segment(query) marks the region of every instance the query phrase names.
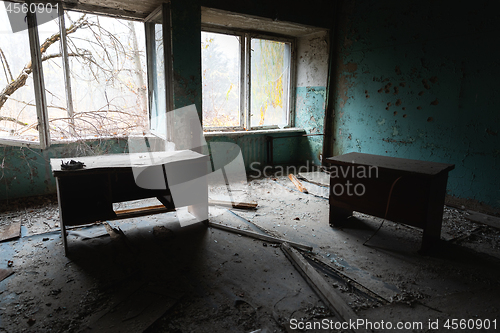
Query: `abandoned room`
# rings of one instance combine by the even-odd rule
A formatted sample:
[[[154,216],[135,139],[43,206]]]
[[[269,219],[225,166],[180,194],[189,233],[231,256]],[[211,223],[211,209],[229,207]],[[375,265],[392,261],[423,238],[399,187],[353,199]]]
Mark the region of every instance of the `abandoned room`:
[[[334,0],[169,0],[130,1],[64,0],[60,1],[0,1],[0,332],[456,332],[498,332],[500,323],[500,101],[498,41],[500,2],[482,0],[463,6],[454,1]]]

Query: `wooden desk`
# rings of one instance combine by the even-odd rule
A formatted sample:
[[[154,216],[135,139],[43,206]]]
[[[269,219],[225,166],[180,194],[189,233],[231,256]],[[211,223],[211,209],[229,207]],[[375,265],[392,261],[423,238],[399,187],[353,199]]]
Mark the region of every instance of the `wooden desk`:
[[[330,184],[330,226],[337,226],[348,218],[355,211],[409,225],[423,229],[422,252],[430,250],[440,237],[448,173],[455,165],[358,153],[347,154],[325,159],[331,165]]]
[[[105,220],[113,220],[133,217],[133,214],[117,214],[113,209],[113,203],[156,197],[160,200],[165,207],[164,211],[172,211],[176,208],[187,206],[190,213],[200,221],[208,222],[208,188],[206,179],[209,157],[189,150],[184,151],[145,153],[123,154],[56,159],[50,159],[53,174],[56,179],[61,229],[65,253],[69,253],[66,236],[66,226],[77,226]],[[77,170],[61,170],[61,164],[71,160],[84,162],[85,168]],[[172,196],[173,187],[180,195]],[[156,206],[155,212],[159,212]]]

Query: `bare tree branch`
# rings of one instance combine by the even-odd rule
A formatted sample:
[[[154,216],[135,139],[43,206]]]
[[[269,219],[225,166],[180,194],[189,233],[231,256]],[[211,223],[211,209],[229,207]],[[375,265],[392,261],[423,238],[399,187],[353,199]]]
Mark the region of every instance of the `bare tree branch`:
[[[29,124],[19,121],[19,120],[12,117],[8,117],[0,116],[0,121],[6,120],[7,121],[11,121],[15,123],[21,125],[26,126]]]
[[[0,47],[0,57],[2,61],[2,64],[4,68],[6,79],[8,81],[13,81],[13,77],[7,60],[4,53],[2,49]],[[7,74],[7,71],[10,76],[10,78]]]
[[[51,54],[42,56],[42,61],[44,61],[55,58],[59,57],[63,57],[61,53],[54,53],[56,54]],[[89,56],[92,54],[85,52],[81,53],[70,53],[69,52],[68,57],[82,57]]]
[[[8,99],[8,96],[12,95],[17,90],[25,85],[27,80],[29,76],[32,72],[32,65],[31,60],[22,70],[16,79],[11,81],[0,93],[0,110]],[[89,24],[85,19],[87,15],[83,15],[69,27],[66,32],[68,34],[74,33],[78,29]],[[45,40],[42,44],[40,48],[41,53],[44,54],[47,49],[53,44],[60,40],[60,33],[56,33],[50,37]],[[42,61],[47,60],[54,57],[48,57],[42,55]]]
[[[143,112],[147,109],[144,96],[138,104],[130,103],[126,94],[116,96],[115,92],[108,97],[106,89],[126,89],[135,95],[139,95],[145,92],[144,78],[140,64],[140,53],[137,40],[126,43],[122,43],[124,39],[129,38],[127,33],[121,32],[125,38],[106,29],[98,19],[94,21],[93,16],[87,17],[83,15],[73,22],[70,17],[71,26],[66,29],[68,35],[80,29],[85,29],[87,33],[71,35],[68,39],[68,55],[75,59],[82,70],[72,70],[71,75],[77,78],[79,83],[85,84],[86,81],[91,80],[101,84],[98,89],[103,89],[106,99],[102,105],[88,107],[86,112],[77,112],[71,117],[55,117],[62,112],[54,113],[49,120],[51,132],[60,139],[83,139],[89,137],[109,137],[129,133],[134,130],[140,130],[148,124]],[[0,110],[9,98],[24,105],[19,112],[18,117],[4,117],[0,119],[14,122],[23,127],[13,131],[12,136],[31,137],[31,132],[39,125],[35,119],[29,118],[29,124],[19,121],[22,111],[28,106],[35,106],[35,101],[23,102],[10,97],[14,92],[26,85],[27,80],[33,69],[29,62],[22,70],[18,77],[10,82],[0,93]],[[55,33],[44,41],[40,46],[42,62],[63,56],[58,52],[49,55],[48,49],[60,39],[60,33]],[[134,88],[134,80],[130,77],[139,75],[140,88]],[[64,107],[47,105],[48,108],[53,108],[65,111]],[[135,70],[126,66],[135,60]],[[128,24],[129,29],[133,32],[133,24]],[[95,38],[88,37],[88,32]],[[36,140],[35,134],[32,140]]]

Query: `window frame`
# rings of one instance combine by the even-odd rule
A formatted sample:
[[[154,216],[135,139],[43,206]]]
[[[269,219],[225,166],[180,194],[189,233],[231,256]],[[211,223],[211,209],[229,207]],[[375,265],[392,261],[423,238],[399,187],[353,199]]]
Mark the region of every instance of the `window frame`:
[[[33,141],[20,138],[0,137],[0,144],[10,146],[29,147],[38,148],[43,150],[49,148],[51,144],[75,142],[80,139],[72,139],[60,141],[51,139],[50,132],[50,120],[48,114],[44,75],[40,50],[39,29],[37,22],[36,14],[29,11],[27,13],[27,20],[30,54],[30,59],[33,64],[32,70],[34,85],[35,105],[37,113],[37,121],[39,132],[39,136],[38,141]],[[170,64],[165,69],[167,108],[166,112],[168,120],[169,111],[173,110],[173,85],[171,35],[171,18],[170,3],[164,3],[150,14],[147,18],[131,17],[123,17],[99,11],[92,12],[93,15],[103,16],[118,19],[140,22],[144,24],[147,35],[148,18],[160,12],[164,19],[163,38],[168,35],[168,49],[165,49],[165,64]],[[60,37],[60,50],[61,54],[65,89],[65,93],[67,100],[67,112],[70,117],[74,114],[73,105],[72,86],[69,77],[68,50],[64,16],[66,11],[82,12],[78,8],[68,7],[61,2],[58,7],[58,21]],[[147,81],[148,85],[147,90],[148,108],[147,112],[148,122],[148,132],[151,133],[150,111],[149,78],[151,75],[149,72],[149,65],[147,65]],[[148,38],[146,35],[146,60],[148,62],[149,53],[147,48]],[[0,1],[0,6],[5,2],[15,2],[11,0]],[[106,138],[107,136],[96,138],[99,139]],[[111,139],[117,136],[110,136]],[[167,133],[172,132],[167,130]],[[169,123],[167,120],[167,127]]]
[[[287,86],[288,96],[285,100],[287,104],[287,121],[286,125],[280,128],[291,128],[295,127],[295,90],[296,70],[297,66],[296,61],[296,51],[297,43],[295,37],[257,31],[253,31],[244,29],[222,27],[209,24],[201,24],[201,32],[209,32],[236,36],[240,36],[240,113],[240,126],[210,127],[203,127],[203,132],[230,131],[246,131],[267,130],[280,129],[279,125],[251,126],[251,43],[252,39],[262,39],[286,43],[290,45],[289,74],[289,81]]]
[[[148,131],[153,135],[168,141],[173,141],[173,124],[172,113],[169,112],[174,110],[174,94],[173,89],[174,85],[173,74],[173,64],[171,26],[171,12],[170,3],[163,3],[144,19],[145,28],[145,32],[147,72],[147,78],[148,120]],[[165,102],[166,106],[165,115],[165,135],[152,128],[153,98],[154,93],[157,89],[154,82],[156,74],[156,50],[154,50],[156,44],[154,26],[161,17],[163,45],[165,92]]]
[[[202,24],[201,32],[205,32],[222,34],[227,35],[240,37],[240,78],[239,83],[240,87],[239,96],[240,94],[239,103],[239,118],[240,122],[239,126],[217,126],[207,128],[203,127],[203,131],[216,131],[233,130],[237,130],[241,131],[245,130],[246,118],[245,112],[246,98],[244,86],[245,82],[245,70],[244,66],[245,60],[245,47],[241,46],[243,40],[244,44],[245,38],[245,33],[237,30],[230,30],[218,27],[212,26],[205,26]],[[203,78],[201,83],[203,86]]]

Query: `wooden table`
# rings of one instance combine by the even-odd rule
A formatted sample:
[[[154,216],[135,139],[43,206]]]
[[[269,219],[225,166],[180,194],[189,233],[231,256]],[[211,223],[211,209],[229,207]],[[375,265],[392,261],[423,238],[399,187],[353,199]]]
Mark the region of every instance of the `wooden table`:
[[[208,189],[206,177],[209,157],[189,150],[184,151],[123,154],[55,159],[50,161],[53,174],[56,179],[61,230],[66,256],[68,252],[68,246],[66,236],[66,227],[82,225],[100,221],[121,219],[161,212],[172,211],[176,208],[187,206],[190,213],[199,221],[208,222]],[[160,208],[156,207],[150,211],[146,210],[134,210],[122,213],[113,211],[113,203],[142,199],[152,197],[158,198],[164,207]],[[84,169],[74,170],[62,170],[61,164],[73,160],[85,163]]]
[[[455,165],[358,153],[347,154],[325,159],[330,165],[330,215],[329,220],[331,226],[338,226],[356,211],[424,229],[421,251],[426,252],[432,248],[440,238],[445,195],[446,191],[448,172],[453,169]]]

